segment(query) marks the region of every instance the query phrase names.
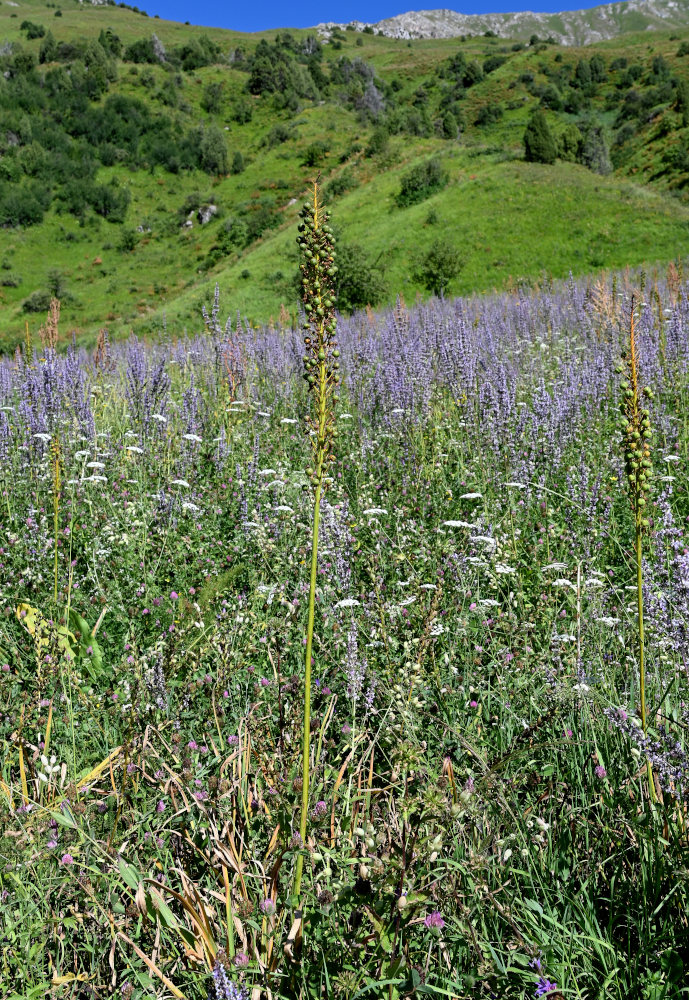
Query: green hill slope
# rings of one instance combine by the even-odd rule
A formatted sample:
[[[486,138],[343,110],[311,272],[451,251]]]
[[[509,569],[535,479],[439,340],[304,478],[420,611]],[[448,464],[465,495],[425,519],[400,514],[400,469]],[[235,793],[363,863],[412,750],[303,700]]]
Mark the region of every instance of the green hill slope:
[[[685,254],[689,245],[689,55],[689,35],[643,34],[579,49],[485,38],[403,41],[346,30],[322,46],[308,31],[251,36],[160,21],[126,8],[24,0],[0,7],[0,344],[7,349],[40,323],[52,293],[62,301],[62,327],[89,341],[105,325],[114,336],[199,325],[199,304],[209,301],[216,281],[221,285],[223,311],[259,322],[295,311],[295,241],[298,206],[310,179],[319,174],[343,244],[343,302],[376,304],[430,292],[420,264],[431,248],[457,262],[445,285],[448,293],[483,290],[601,268],[667,261]],[[522,136],[533,109],[542,106],[560,155],[554,164],[525,163]],[[437,160],[434,185],[424,189],[424,170]]]

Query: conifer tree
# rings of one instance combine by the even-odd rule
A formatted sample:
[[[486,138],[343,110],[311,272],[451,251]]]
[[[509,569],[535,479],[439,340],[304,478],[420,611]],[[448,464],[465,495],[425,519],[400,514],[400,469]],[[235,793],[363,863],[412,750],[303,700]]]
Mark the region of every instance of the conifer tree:
[[[525,159],[529,162],[536,162],[550,164],[554,163],[557,157],[557,148],[555,140],[548,125],[545,115],[541,109],[537,109],[533,114],[526,128],[523,139],[525,150]]]

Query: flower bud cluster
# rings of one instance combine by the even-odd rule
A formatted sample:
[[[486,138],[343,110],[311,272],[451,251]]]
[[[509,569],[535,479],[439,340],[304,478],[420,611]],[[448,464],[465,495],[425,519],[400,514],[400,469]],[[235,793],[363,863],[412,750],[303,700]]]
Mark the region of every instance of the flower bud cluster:
[[[313,200],[304,204],[300,214],[299,236],[297,240],[301,254],[300,266],[303,304],[305,313],[304,332],[305,355],[303,359],[304,377],[312,397],[313,407],[307,421],[313,444],[313,467],[306,471],[313,485],[321,484],[329,462],[334,462],[333,443],[337,435],[334,418],[334,404],[338,399],[337,389],[340,381],[340,366],[336,335],[334,279],[337,272],[335,261],[335,240],[329,224],[329,214],[319,205],[317,184],[315,184]]]
[[[647,528],[649,524],[645,509],[649,501],[652,476],[650,409],[645,404],[654,398],[651,388],[641,386],[639,382],[633,316],[632,312],[630,335],[630,350],[621,352],[621,363],[616,366],[616,372],[623,376],[620,385],[620,428],[625,459],[625,468],[630,498],[637,520],[641,527]]]

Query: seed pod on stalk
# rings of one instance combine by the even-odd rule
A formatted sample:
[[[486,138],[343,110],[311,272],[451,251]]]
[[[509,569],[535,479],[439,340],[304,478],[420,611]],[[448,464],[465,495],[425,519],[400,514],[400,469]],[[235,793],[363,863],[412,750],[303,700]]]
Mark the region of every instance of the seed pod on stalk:
[[[622,441],[628,492],[635,523],[635,551],[636,557],[641,717],[644,734],[647,730],[645,679],[645,648],[643,602],[643,571],[642,542],[643,532],[650,527],[646,509],[650,496],[650,487],[652,474],[650,409],[644,403],[653,399],[652,389],[641,386],[638,365],[638,347],[635,336],[635,302],[632,296],[629,335],[629,350],[622,350],[622,363],[615,369],[622,375],[620,400]],[[652,767],[649,760],[648,765],[649,794],[651,801],[656,800]]]

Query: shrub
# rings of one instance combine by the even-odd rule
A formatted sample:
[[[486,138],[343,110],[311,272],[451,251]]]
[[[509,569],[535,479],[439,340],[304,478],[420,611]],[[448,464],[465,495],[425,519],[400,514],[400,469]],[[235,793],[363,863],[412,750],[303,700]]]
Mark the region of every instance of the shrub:
[[[593,126],[588,129],[584,139],[581,154],[581,162],[595,173],[606,175],[612,172],[612,166],[607,142],[601,127]]]
[[[529,162],[538,162],[548,164],[554,163],[557,157],[557,149],[555,141],[547,122],[545,115],[542,110],[537,109],[533,114],[526,128],[523,139],[525,151],[525,159]]]
[[[138,243],[138,235],[136,231],[129,228],[124,228],[120,234],[120,238],[117,244],[117,249],[123,253],[130,253],[135,249]]]
[[[232,120],[239,124],[247,124],[252,120],[253,108],[249,100],[243,99],[239,99],[233,106],[231,116]]]
[[[438,238],[431,246],[428,251],[418,256],[412,265],[412,277],[417,281],[427,290],[438,296],[444,293],[460,271],[464,262],[457,248],[446,239]]]
[[[452,140],[457,140],[460,130],[458,120],[452,112],[448,110],[444,114],[441,120],[441,133],[444,138]]]
[[[128,62],[139,64],[153,64],[158,62],[153,42],[151,38],[144,38],[136,41],[127,46],[124,51],[123,59]]]
[[[324,191],[325,199],[330,200],[335,197],[341,196],[350,190],[358,186],[359,182],[353,173],[351,169],[344,170],[340,175],[332,179],[326,186]]]
[[[507,61],[505,56],[493,55],[483,61],[483,73],[487,75],[499,68]]]
[[[377,261],[373,262],[368,259],[360,245],[349,245],[338,242],[337,257],[338,270],[335,280],[338,308],[346,314],[369,305],[373,307],[380,303],[386,292],[386,285]]]
[[[43,38],[47,32],[45,28],[42,24],[38,24],[24,19],[20,25],[20,30],[24,31],[28,40]]]
[[[222,82],[210,82],[204,89],[201,100],[201,107],[210,114],[218,114],[222,107],[222,98],[224,86]]]
[[[481,108],[475,120],[476,126],[483,127],[492,124],[500,120],[504,114],[502,106],[499,104],[490,103]]]
[[[124,222],[131,197],[129,190],[113,182],[103,185],[94,185],[90,193],[89,200],[95,212],[111,223],[119,223]]]
[[[367,157],[371,157],[383,153],[387,148],[389,141],[389,132],[386,126],[381,124],[374,128],[371,138],[365,152]]]
[[[556,111],[561,111],[563,104],[562,97],[558,89],[552,85],[548,85],[545,89],[541,97],[541,105],[546,108]]]
[[[44,312],[49,309],[52,296],[49,291],[35,291],[22,303],[22,308],[25,313],[35,313]]]
[[[236,151],[233,157],[231,167],[231,172],[233,175],[237,175],[243,172],[245,168],[245,164],[243,156],[240,151]]]
[[[15,186],[0,197],[0,226],[27,226],[40,223],[43,219],[44,213],[47,207],[46,198],[42,201],[32,189]],[[46,196],[48,203],[51,196],[47,192]]]
[[[562,160],[570,162],[577,162],[580,160],[583,137],[578,127],[573,123],[569,123],[560,135],[558,139],[557,150],[558,155]]]
[[[308,145],[304,152],[302,162],[306,167],[316,167],[321,164],[328,150],[327,146],[323,141],[318,141]]]
[[[224,222],[219,238],[219,242],[225,253],[241,250],[248,244],[248,227],[243,219],[236,217],[231,217]]]
[[[226,142],[224,132],[215,124],[204,130],[200,145],[199,156],[201,168],[210,174],[226,174],[228,169],[228,158]]]
[[[269,149],[282,144],[292,138],[295,133],[288,126],[278,123],[272,127],[264,139],[264,143]]]
[[[448,183],[449,177],[438,159],[433,159],[414,167],[402,177],[400,190],[396,198],[397,207],[406,207],[419,203],[445,187]]]

